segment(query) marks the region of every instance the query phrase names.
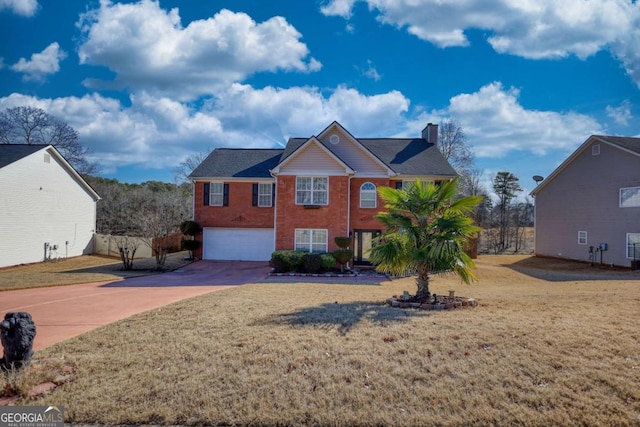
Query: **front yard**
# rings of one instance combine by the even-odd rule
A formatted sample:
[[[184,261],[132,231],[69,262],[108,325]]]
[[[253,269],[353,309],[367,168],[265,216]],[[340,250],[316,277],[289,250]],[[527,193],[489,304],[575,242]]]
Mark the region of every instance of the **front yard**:
[[[640,421],[640,272],[595,270],[581,265],[516,256],[483,256],[477,261],[479,281],[467,287],[454,277],[434,277],[432,291],[445,294],[452,288],[457,294],[478,299],[479,308],[431,312],[391,308],[379,303],[393,294],[416,290],[411,277],[374,285],[263,282],[217,292],[138,315],[36,353],[31,375],[49,365],[72,365],[73,379],[42,399],[26,400],[28,404],[64,405],[68,422],[98,424],[279,425],[465,425],[638,425]]]

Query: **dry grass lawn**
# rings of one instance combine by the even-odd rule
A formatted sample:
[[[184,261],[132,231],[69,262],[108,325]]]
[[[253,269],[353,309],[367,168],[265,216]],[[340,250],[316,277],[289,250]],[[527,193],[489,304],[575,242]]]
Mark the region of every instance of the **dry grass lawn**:
[[[37,354],[33,367],[55,360],[75,366],[74,379],[47,397],[27,403],[64,405],[68,422],[110,424],[221,425],[305,425],[364,426],[383,425],[502,426],[523,425],[639,426],[640,418],[640,272],[598,270],[575,264],[516,256],[483,256],[477,261],[479,282],[467,287],[453,277],[435,277],[431,289],[439,294],[455,288],[456,294],[476,298],[480,305],[476,309],[430,312],[392,308],[380,304],[387,296],[416,288],[411,277],[369,286],[301,283],[264,283],[247,285],[188,300],[142,314],[59,344]]]
[[[134,259],[133,270],[129,271],[123,271],[121,261],[116,258],[93,255],[75,257],[49,262],[35,263],[0,269],[0,291],[84,283],[114,281],[122,280],[129,277],[152,274],[156,264],[155,258],[148,258]],[[171,269],[177,268],[187,263],[183,260],[187,252],[178,252],[167,257],[166,268]]]

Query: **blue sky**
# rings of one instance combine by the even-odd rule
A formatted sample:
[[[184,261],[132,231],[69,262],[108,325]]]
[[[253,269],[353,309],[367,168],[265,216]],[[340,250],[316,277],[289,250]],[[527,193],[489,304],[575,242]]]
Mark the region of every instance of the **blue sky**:
[[[499,170],[515,173],[527,191],[533,187],[532,175],[546,176],[591,134],[640,136],[640,3],[629,0],[444,1],[438,0],[290,0],[149,1],[126,2],[86,0],[0,0],[0,109],[27,104],[42,108],[73,126],[102,169],[102,175],[130,183],[151,180],[173,181],[175,166],[186,157],[218,147],[271,147],[286,143],[287,138],[315,136],[335,119],[356,137],[417,136],[428,122],[438,123],[451,118],[461,123],[488,185]]]

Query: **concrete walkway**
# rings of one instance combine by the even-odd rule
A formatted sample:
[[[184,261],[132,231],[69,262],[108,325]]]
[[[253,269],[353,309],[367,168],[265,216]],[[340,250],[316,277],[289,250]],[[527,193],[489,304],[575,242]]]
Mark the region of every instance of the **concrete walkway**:
[[[115,282],[104,282],[0,292],[0,313],[23,311],[29,312],[34,320],[37,332],[34,344],[34,350],[42,349],[61,341],[142,312],[160,307],[174,302],[243,284],[256,282],[266,278],[269,268],[266,262],[231,262],[199,261],[172,272],[128,279]]]

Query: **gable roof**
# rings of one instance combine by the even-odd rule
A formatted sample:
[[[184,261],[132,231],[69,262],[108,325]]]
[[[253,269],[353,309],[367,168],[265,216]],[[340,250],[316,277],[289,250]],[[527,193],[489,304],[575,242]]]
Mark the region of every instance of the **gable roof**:
[[[272,178],[270,170],[276,167],[284,150],[282,149],[244,149],[216,148],[209,155],[189,176],[191,178]]]
[[[359,140],[360,142],[389,167],[399,175],[411,175],[434,176],[455,177],[458,175],[454,169],[444,157],[434,143],[427,143],[425,139],[418,138],[364,138]]]
[[[320,141],[314,136],[305,140],[302,144],[296,144],[296,148],[286,156],[282,155],[279,163],[274,169],[275,173],[279,173],[280,168],[292,159],[296,154],[301,152],[304,148],[314,144],[318,147],[331,158],[340,166],[345,168],[345,173],[354,173],[354,170],[342,159]]]
[[[67,161],[64,157],[53,145],[33,144],[0,144],[0,169],[39,151],[45,151],[50,155],[56,158],[61,166],[89,195],[95,202],[101,199],[97,193]]]
[[[212,151],[209,155],[188,177],[193,178],[272,178],[271,171],[287,161],[306,144],[316,142],[334,156],[336,160],[347,168],[352,169],[350,165],[333,152],[330,147],[320,141],[313,135],[309,138],[290,138],[284,149],[246,149],[218,148]],[[354,138],[336,122],[332,122],[323,132],[337,125],[361,145],[363,154],[370,155],[372,159],[387,167],[391,174],[410,177],[419,176],[428,176],[448,178],[453,178],[459,175],[444,157],[434,143],[430,143],[422,138]]]
[[[0,168],[2,168],[42,149],[48,146],[39,144],[38,145],[18,144],[0,144]]]
[[[589,147],[593,144],[598,142],[606,144],[629,153],[640,157],[640,138],[632,137],[624,137],[601,135],[592,135],[554,170],[550,175],[530,192],[530,195],[534,196],[547,186],[554,179],[580,155]]]

